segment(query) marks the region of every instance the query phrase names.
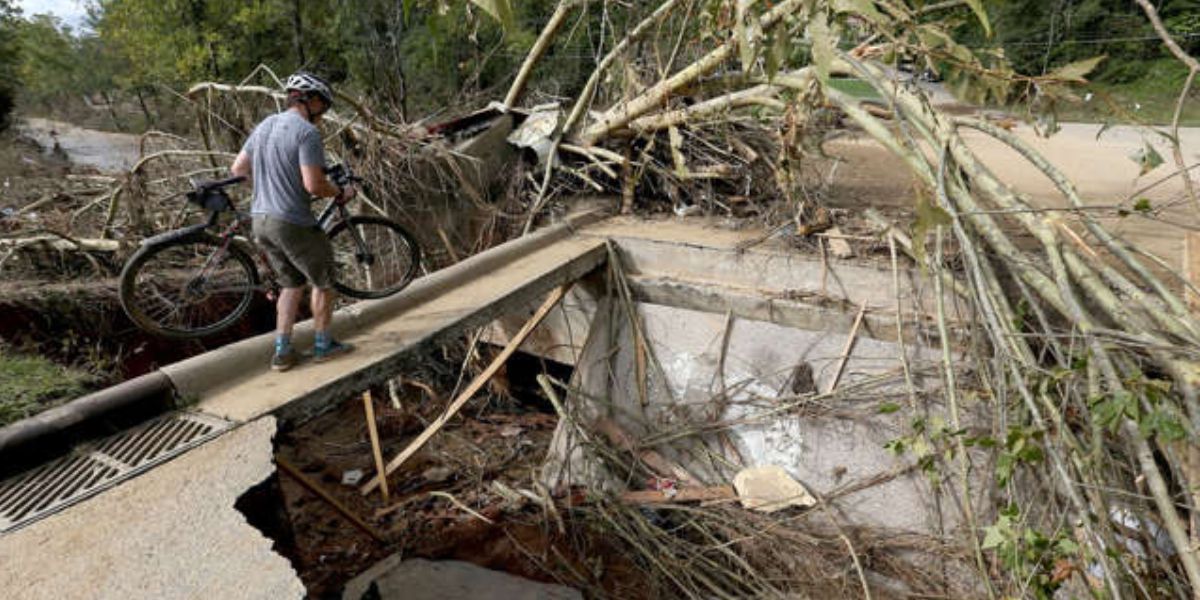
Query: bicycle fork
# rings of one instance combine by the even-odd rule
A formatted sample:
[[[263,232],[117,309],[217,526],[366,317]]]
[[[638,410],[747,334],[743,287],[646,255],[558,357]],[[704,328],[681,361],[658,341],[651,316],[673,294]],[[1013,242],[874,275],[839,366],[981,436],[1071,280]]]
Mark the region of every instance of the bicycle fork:
[[[337,208],[339,216],[346,225],[350,232],[355,245],[355,258],[358,264],[369,267],[373,265],[374,259],[374,255],[363,238],[360,231],[351,223],[348,209],[343,204],[338,204]]]

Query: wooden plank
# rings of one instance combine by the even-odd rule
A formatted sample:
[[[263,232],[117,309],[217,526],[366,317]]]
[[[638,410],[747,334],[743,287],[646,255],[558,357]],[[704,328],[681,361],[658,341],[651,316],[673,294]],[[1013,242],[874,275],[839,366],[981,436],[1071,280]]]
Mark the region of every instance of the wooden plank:
[[[631,504],[664,504],[698,502],[704,502],[737,499],[737,494],[731,486],[712,486],[714,487],[690,488],[682,488],[669,495],[663,491],[655,490],[644,490],[625,492],[619,497],[623,502]]]
[[[836,388],[846,365],[851,355],[857,336],[858,331],[862,323],[867,307],[865,301],[861,306],[847,339],[847,340],[834,374],[826,393],[832,393]]]
[[[704,487],[702,482],[680,465],[653,450],[647,449],[639,449],[630,436],[613,420],[606,418],[602,418],[593,423],[593,427],[604,436],[615,446],[620,449],[631,453],[638,457],[648,468],[660,477],[676,479],[681,486],[696,488]]]
[[[550,311],[563,297],[574,282],[557,287],[529,320],[485,370],[476,377],[458,397],[453,400],[449,407],[412,442],[399,454],[386,465],[385,469],[360,489],[362,495],[366,495],[381,485],[381,481],[393,472],[414,454],[455,415],[476,392],[484,386],[544,318],[548,315]]]
[[[377,473],[383,473],[385,467],[378,435],[371,393],[368,390],[363,392],[364,409]],[[381,479],[381,489],[382,497],[385,503],[389,502],[390,495],[386,477]]]
[[[280,470],[294,479],[304,487],[327,503],[357,527],[382,545],[387,543],[383,536],[324,490],[289,463],[280,457],[276,456],[275,461]]]

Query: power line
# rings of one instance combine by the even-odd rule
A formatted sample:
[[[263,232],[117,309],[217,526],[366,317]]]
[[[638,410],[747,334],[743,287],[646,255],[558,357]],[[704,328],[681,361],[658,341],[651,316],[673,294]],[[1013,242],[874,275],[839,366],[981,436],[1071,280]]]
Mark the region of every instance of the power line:
[[[1149,35],[1145,36],[1123,37],[1069,39],[1054,41],[1036,41],[1014,42],[1001,43],[1004,46],[1035,46],[1058,45],[1073,45],[1102,44],[1118,42],[1151,41],[1161,41],[1161,38],[1155,35]],[[1200,33],[1173,33],[1172,38],[1181,39],[1200,38]]]

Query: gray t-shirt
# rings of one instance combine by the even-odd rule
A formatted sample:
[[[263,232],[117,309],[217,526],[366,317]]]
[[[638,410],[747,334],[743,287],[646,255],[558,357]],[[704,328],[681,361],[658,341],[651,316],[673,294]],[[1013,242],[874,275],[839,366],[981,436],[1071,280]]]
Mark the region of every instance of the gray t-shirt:
[[[317,223],[310,207],[311,199],[304,187],[300,166],[326,166],[322,142],[318,129],[294,111],[289,110],[266,118],[253,131],[241,149],[252,158],[253,194],[251,212],[255,215],[270,215],[301,226],[311,226]]]

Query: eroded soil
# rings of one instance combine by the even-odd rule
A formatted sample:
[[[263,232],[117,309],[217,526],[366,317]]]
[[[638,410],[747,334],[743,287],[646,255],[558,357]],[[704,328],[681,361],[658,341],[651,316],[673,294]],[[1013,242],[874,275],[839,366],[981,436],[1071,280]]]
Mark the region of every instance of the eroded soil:
[[[378,492],[364,497],[355,486],[342,483],[345,472],[358,469],[368,476],[375,472],[361,397],[349,399],[336,409],[278,438],[278,457],[294,466],[388,540],[380,544],[291,477],[279,475],[284,509],[291,526],[291,546],[280,550],[291,559],[312,597],[339,597],[344,583],[386,556],[398,552],[407,557],[461,560],[535,580],[560,583],[614,598],[650,598],[636,567],[602,536],[571,520],[558,521],[533,502],[506,498],[501,489],[528,490],[533,475],[540,468],[557,421],[518,380],[516,393],[527,398],[526,402],[494,395],[477,399],[389,478],[390,498],[386,503]],[[400,410],[394,406],[386,393],[376,393],[374,403],[385,460],[399,453],[441,410],[446,401],[434,401],[418,387],[405,386]]]

